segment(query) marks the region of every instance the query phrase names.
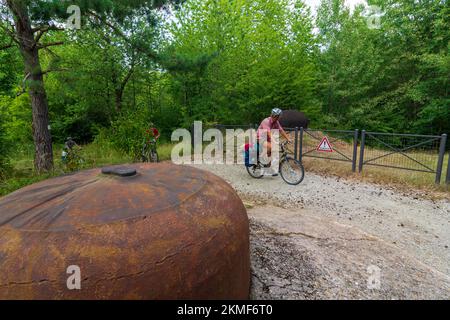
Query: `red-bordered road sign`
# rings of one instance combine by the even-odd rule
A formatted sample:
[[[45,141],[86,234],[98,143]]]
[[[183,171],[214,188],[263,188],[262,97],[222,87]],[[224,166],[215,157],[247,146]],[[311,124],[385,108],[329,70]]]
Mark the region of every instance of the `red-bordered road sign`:
[[[316,149],[319,152],[333,152],[333,149],[327,137],[325,135],[319,144]]]

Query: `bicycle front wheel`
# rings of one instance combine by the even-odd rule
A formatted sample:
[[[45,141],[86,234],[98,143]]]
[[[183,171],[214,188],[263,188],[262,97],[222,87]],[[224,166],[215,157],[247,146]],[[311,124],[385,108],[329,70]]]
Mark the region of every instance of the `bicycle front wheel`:
[[[142,163],[143,162],[149,162],[149,158],[147,154],[143,152],[141,156]]]
[[[289,158],[284,158],[280,163],[280,173],[283,180],[288,184],[293,185],[297,185],[303,181],[304,177],[304,168],[301,162],[292,158],[287,157]]]

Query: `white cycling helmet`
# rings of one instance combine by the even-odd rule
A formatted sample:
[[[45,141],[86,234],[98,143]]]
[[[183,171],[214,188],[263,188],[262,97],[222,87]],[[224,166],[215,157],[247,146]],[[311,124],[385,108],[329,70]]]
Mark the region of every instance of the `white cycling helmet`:
[[[278,108],[276,108],[272,109],[272,113],[271,111],[272,116],[280,116],[282,114],[282,110]]]

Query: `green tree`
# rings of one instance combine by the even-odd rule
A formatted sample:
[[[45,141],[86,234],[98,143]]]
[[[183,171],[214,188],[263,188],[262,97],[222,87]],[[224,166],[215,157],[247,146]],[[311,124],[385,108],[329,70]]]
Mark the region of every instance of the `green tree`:
[[[168,27],[173,36],[170,40],[170,49],[186,60],[200,60],[205,55],[213,58],[194,70],[182,70],[172,73],[175,84],[173,94],[177,97],[188,122],[194,119],[201,119],[208,122],[246,123],[259,121],[273,107],[304,109],[313,110],[318,104],[314,96],[315,78],[315,67],[310,53],[313,47],[312,22],[308,11],[301,1],[212,1],[197,1],[193,0],[186,3],[176,15],[176,22]]]
[[[318,37],[321,46],[317,53],[321,83],[319,92],[323,103],[323,110],[330,124],[348,128],[361,128],[376,131],[432,133],[437,134],[450,130],[448,90],[449,69],[448,46],[449,37],[448,8],[443,1],[395,1],[387,0],[369,1],[369,4],[379,6],[382,13],[380,26],[374,29],[369,26],[364,6],[358,6],[352,14],[342,0],[323,1],[318,11],[317,24],[320,31]]]
[[[33,134],[35,146],[35,167],[37,171],[48,171],[53,167],[52,144],[52,139],[48,128],[49,122],[48,102],[44,82],[44,75],[50,70],[42,70],[39,51],[47,49],[53,46],[61,45],[62,41],[47,42],[46,35],[51,32],[55,32],[61,29],[57,23],[63,22],[68,18],[67,9],[69,3],[64,1],[24,0],[5,0],[0,3],[0,15],[3,21],[0,25],[4,34],[8,35],[11,40],[0,45],[1,50],[17,46],[23,58],[25,69],[25,82],[30,96],[33,118]],[[87,18],[92,18],[92,24],[99,23],[106,24],[119,34],[121,30],[116,26],[123,21],[125,17],[132,16],[141,8],[156,8],[168,1],[130,1],[120,0],[110,1],[104,0],[86,1],[81,0],[77,1],[71,1],[69,5],[78,5]],[[143,46],[139,45],[139,50],[146,50]],[[153,56],[149,50],[148,55]]]

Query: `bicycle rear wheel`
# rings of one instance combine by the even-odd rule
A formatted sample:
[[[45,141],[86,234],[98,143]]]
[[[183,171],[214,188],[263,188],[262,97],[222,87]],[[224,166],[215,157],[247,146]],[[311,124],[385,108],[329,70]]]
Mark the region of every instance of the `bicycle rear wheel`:
[[[250,176],[256,179],[262,178],[264,174],[263,168],[261,166],[253,165],[249,167],[246,167],[247,171],[248,172]]]
[[[158,156],[158,154],[156,150],[151,150],[150,153],[150,162],[157,163],[159,159]]]
[[[304,168],[301,162],[292,158],[287,157],[280,161],[280,173],[283,180],[288,184],[293,185],[297,185],[303,181],[304,177]]]
[[[141,152],[141,161],[144,162],[148,162],[149,160],[147,148],[147,146],[144,142]]]

